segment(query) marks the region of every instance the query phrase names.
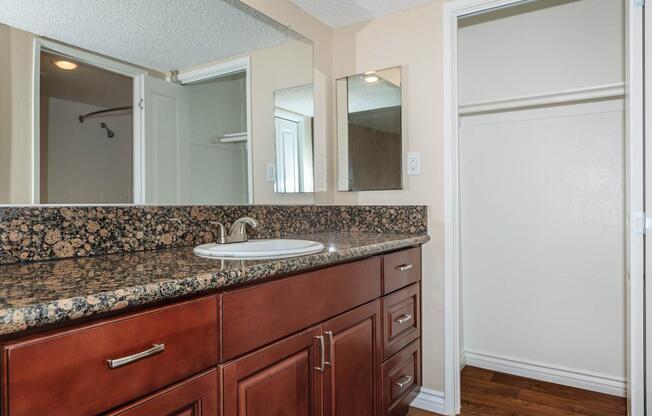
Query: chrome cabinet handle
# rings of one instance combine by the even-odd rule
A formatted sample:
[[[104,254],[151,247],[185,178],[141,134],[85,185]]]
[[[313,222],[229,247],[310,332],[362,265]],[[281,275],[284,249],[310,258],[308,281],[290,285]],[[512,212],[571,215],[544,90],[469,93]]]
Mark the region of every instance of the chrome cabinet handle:
[[[332,367],[333,353],[333,332],[331,331],[326,331],[324,332],[327,336],[328,334],[329,342],[329,360],[324,362],[325,365],[330,366]]]
[[[408,385],[412,382],[413,378],[412,376],[405,376],[401,379],[404,381],[399,381],[395,382],[395,385],[400,388],[402,388]]]
[[[152,348],[146,350],[132,355],[115,359],[108,359],[106,360],[108,364],[109,368],[114,369],[142,359],[162,352],[165,350],[165,344],[153,344]]]
[[[413,264],[402,264],[395,267],[395,269],[399,271],[405,271],[409,270],[413,268]]]
[[[323,373],[325,369],[325,354],[324,337],[322,336],[315,336],[315,339],[319,339],[320,343],[321,357],[321,365],[316,367],[313,368]]]
[[[410,314],[405,314],[395,319],[395,322],[402,324],[412,319],[412,315]]]

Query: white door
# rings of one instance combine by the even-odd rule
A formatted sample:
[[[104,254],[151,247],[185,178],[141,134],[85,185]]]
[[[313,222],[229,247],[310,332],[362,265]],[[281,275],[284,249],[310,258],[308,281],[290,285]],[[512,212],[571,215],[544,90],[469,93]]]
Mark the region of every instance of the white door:
[[[298,122],[279,117],[276,117],[276,191],[280,193],[290,193],[299,192],[300,188],[299,141],[299,137],[300,131]]]
[[[642,416],[646,415],[645,404],[645,364],[644,281],[645,269],[652,264],[652,247],[645,245],[645,223],[643,213],[652,208],[652,182],[651,169],[645,170],[646,160],[652,161],[651,150],[645,148],[644,129],[644,30],[644,9],[637,0],[628,0],[627,4],[627,65],[626,78],[627,104],[626,115],[627,137],[626,168],[627,180],[627,209],[628,215],[627,240],[627,324],[628,412],[630,416]],[[652,414],[652,410],[648,407],[648,414]]]
[[[632,364],[643,367],[642,358],[646,364],[645,370],[637,373],[637,383],[641,386],[640,390],[643,390],[642,382],[645,386],[645,390],[638,395],[641,400],[645,395],[646,410],[642,409],[643,403],[632,408],[639,413],[631,412],[632,416],[641,414],[652,415],[652,372],[652,285],[646,283],[647,279],[643,278],[636,282],[636,285],[632,287],[632,296],[639,292],[638,301],[635,305],[640,313],[639,319],[634,320],[635,325],[643,326],[643,309],[646,313],[643,333],[645,349],[642,354],[637,354],[638,361]],[[636,84],[632,84],[631,88],[641,88],[641,83],[645,84],[645,90],[640,104],[645,108],[645,127],[643,128],[642,141],[646,143],[645,137],[652,127],[652,77],[648,76],[652,73],[652,27],[645,27],[652,17],[652,9],[647,5],[642,13],[639,6],[633,14],[633,18],[639,22],[636,31],[637,36],[644,32],[646,36],[643,40],[645,60],[643,64],[642,75],[643,80]],[[648,217],[652,217],[652,169],[645,169],[645,208]],[[652,276],[652,243],[649,243],[650,239],[646,237],[645,256],[645,276]],[[652,166],[652,150],[646,145],[645,150],[645,166]],[[647,234],[652,233],[652,229],[648,229]]]
[[[167,204],[188,203],[190,170],[189,161],[189,96],[187,91],[183,86],[145,75],[143,81],[144,95],[144,139],[141,151],[143,198],[144,203],[153,204]]]

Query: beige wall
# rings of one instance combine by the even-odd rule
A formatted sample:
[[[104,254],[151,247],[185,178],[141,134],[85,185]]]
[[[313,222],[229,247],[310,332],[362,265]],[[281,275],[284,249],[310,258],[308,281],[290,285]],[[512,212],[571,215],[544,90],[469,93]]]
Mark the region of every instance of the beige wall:
[[[30,33],[11,28],[0,24],[0,89],[0,204],[11,202],[21,204],[27,204],[31,202],[31,160],[32,144],[30,139],[31,135],[31,125],[32,107],[31,102],[33,47],[34,36]]]
[[[429,207],[429,232],[432,239],[423,249],[423,386],[443,392],[443,210],[442,200],[443,190],[442,122],[441,105],[442,101],[441,30],[442,2],[436,1],[428,4],[396,13],[371,21],[335,30],[333,35],[333,75],[329,88],[334,91],[334,79],[371,70],[403,65],[405,72],[405,97],[408,151],[421,153],[422,175],[408,177],[406,189],[401,191],[359,192],[337,192],[333,202],[340,204],[423,204]],[[329,188],[335,188],[336,167],[333,161],[329,166]],[[329,146],[330,160],[335,161],[336,142],[333,137]]]

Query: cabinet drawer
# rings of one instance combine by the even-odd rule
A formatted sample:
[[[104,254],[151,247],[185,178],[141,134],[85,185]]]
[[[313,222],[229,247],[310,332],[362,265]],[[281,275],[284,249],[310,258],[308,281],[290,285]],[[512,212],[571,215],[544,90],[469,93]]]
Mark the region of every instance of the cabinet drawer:
[[[227,293],[221,295],[222,309],[221,323],[222,327],[222,354],[220,362],[224,362],[318,323],[379,297],[381,292],[381,269],[379,256],[368,259],[349,263]]]
[[[418,281],[421,279],[421,250],[419,246],[414,248],[408,249],[388,254],[383,256],[383,294],[387,294],[395,291]]]
[[[419,282],[412,285],[386,296],[382,298],[383,318],[383,359],[387,359],[420,336],[420,325]]]
[[[418,339],[411,344],[382,365],[382,398],[384,414],[390,416],[404,415],[408,412],[409,404],[418,392],[417,387],[421,384],[420,373],[420,340]]]
[[[69,330],[32,338],[5,346],[3,352],[7,370],[5,410],[7,415],[15,416],[50,415],[89,415],[103,412],[216,365],[218,348],[217,327],[217,298],[212,296],[95,323]],[[130,364],[116,360],[131,356],[135,359]],[[140,358],[133,355],[143,353]],[[110,358],[114,368],[110,368]]]
[[[212,416],[218,414],[218,394],[217,371],[214,369],[172,386],[136,402],[123,407],[104,416],[158,416],[162,415],[173,416]]]

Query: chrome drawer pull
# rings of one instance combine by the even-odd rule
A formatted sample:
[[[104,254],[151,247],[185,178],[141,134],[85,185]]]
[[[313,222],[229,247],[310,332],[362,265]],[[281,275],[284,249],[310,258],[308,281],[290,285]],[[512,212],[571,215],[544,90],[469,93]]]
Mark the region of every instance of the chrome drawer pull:
[[[409,270],[413,268],[413,264],[401,264],[403,265],[396,266],[395,269],[399,271],[405,271]]]
[[[397,381],[395,384],[397,387],[402,388],[408,385],[412,382],[413,378],[412,376],[404,376],[403,379],[403,381]]]
[[[120,358],[114,359],[107,359],[108,366],[112,369],[120,367],[139,360],[162,352],[165,350],[165,344],[153,344],[152,348],[146,350],[132,355]]]
[[[325,354],[324,337],[322,336],[315,336],[315,339],[319,339],[320,343],[321,357],[321,365],[316,367],[313,368],[323,373],[325,369]]]
[[[332,367],[333,353],[333,332],[331,331],[326,331],[324,332],[329,338],[329,361],[325,361],[324,363],[325,367],[326,365]]]
[[[412,319],[412,315],[410,314],[405,314],[395,319],[395,322],[402,324]]]

